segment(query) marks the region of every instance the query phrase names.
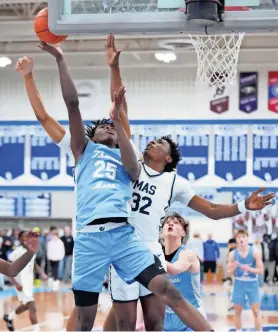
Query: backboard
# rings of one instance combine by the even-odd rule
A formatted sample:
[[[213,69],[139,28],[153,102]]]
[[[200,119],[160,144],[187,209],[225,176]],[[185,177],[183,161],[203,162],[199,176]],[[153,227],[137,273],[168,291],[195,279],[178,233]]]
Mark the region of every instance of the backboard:
[[[184,0],[49,0],[49,26],[51,31],[59,35],[68,34],[81,34],[85,33],[96,34],[103,34],[112,33],[125,35],[132,34],[140,35],[143,34],[162,34],[166,35],[188,33],[199,33],[203,32],[203,27],[199,27],[187,21],[185,13],[178,9],[185,8]],[[245,6],[251,10],[244,11],[234,10],[226,11],[224,15],[224,22],[210,26],[207,33],[243,32],[254,33],[278,33],[278,0],[226,0],[226,6]]]

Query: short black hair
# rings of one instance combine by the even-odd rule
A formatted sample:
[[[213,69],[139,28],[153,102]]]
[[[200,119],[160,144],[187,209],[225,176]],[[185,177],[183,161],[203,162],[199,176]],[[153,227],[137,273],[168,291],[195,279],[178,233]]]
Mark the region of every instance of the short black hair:
[[[165,167],[164,172],[171,172],[178,167],[177,166],[178,163],[181,159],[179,148],[178,144],[173,141],[170,137],[171,136],[163,136],[160,138],[168,142],[170,146],[170,155],[172,159],[172,161],[171,163],[167,163]]]
[[[50,226],[50,230],[49,228],[50,232],[51,232],[58,229],[57,228],[56,226]]]
[[[20,240],[26,231],[25,230],[21,230],[23,231],[20,231],[18,235],[18,239]]]
[[[98,126],[105,124],[108,124],[112,126],[113,127],[114,125],[111,119],[105,118],[102,119],[94,121],[91,121],[92,125],[86,125],[85,130],[86,136],[90,139],[94,138],[95,132]]]

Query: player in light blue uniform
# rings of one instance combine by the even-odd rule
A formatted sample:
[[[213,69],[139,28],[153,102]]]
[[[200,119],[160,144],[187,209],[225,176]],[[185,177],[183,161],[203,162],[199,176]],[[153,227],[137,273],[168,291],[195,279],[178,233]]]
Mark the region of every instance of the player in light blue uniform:
[[[99,294],[101,290],[105,274],[110,264],[112,264],[122,279],[129,283],[137,281],[157,295],[177,313],[181,319],[195,330],[211,330],[210,326],[198,311],[189,305],[178,291],[169,281],[159,259],[151,253],[144,244],[137,239],[134,229],[127,221],[130,216],[131,182],[138,179],[141,169],[141,165],[138,161],[132,145],[128,139],[120,120],[119,113],[125,90],[122,86],[114,96],[114,101],[110,113],[113,124],[106,121],[98,122],[97,126],[88,128],[86,137],[80,112],[77,92],[66,65],[61,50],[41,42],[40,48],[52,54],[56,59],[58,65],[63,97],[68,110],[71,139],[71,149],[75,159],[75,178],[77,190],[77,212],[76,225],[77,231],[75,240],[74,257],[73,289],[78,319],[76,330],[91,331],[96,315]]]
[[[229,254],[228,265],[228,276],[234,276],[235,280],[233,290],[232,300],[235,310],[235,323],[237,331],[242,329],[242,324],[241,315],[247,298],[251,306],[254,318],[256,331],[261,331],[262,325],[262,321],[260,311],[260,299],[258,278],[258,274],[263,274],[264,270],[262,261],[261,252],[257,250],[253,247],[248,245],[248,233],[243,230],[239,230],[236,237],[238,246]]]
[[[167,262],[167,271],[169,275],[169,279],[174,286],[178,289],[187,301],[198,310],[205,318],[206,316],[203,308],[201,296],[200,271],[200,263],[196,254],[191,250],[185,249],[185,245],[182,245],[183,239],[189,234],[189,224],[179,214],[175,213],[166,217],[163,223],[163,234],[165,250],[165,258]],[[166,305],[166,310],[164,324],[164,331],[193,331],[189,327],[184,324],[170,307]]]

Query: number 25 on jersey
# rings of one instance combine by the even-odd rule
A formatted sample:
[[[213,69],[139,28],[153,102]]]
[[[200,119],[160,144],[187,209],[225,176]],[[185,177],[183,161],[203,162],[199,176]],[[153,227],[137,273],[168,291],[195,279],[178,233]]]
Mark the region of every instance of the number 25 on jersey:
[[[111,180],[115,180],[116,176],[117,167],[115,164],[108,162],[106,162],[102,160],[98,160],[95,164],[96,169],[92,176],[95,178],[102,178],[102,179],[106,178]]]

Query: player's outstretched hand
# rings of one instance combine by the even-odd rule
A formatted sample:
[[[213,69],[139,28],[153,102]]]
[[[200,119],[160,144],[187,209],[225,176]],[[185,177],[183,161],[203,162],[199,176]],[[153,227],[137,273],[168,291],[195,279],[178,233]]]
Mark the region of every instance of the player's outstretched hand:
[[[119,121],[120,117],[120,110],[124,95],[125,95],[126,90],[124,86],[122,86],[114,95],[114,100],[112,104],[112,107],[110,111],[110,117],[112,121]]]
[[[24,56],[23,58],[19,58],[15,66],[16,71],[24,76],[27,75],[32,72],[34,66],[34,62],[32,57],[28,56]]]
[[[42,50],[49,53],[57,59],[58,58],[63,56],[63,52],[58,43],[55,47],[44,42],[40,42],[42,43],[38,44],[38,47]]]
[[[115,67],[119,66],[119,59],[120,55],[123,50],[124,49],[121,49],[117,50],[115,46],[115,39],[114,35],[111,34],[107,36],[105,48],[106,50],[107,64],[111,67]]]
[[[26,248],[26,249],[34,254],[38,252],[40,244],[39,238],[39,234],[30,231],[27,236],[27,239],[25,243],[24,244]]]
[[[266,206],[272,203],[272,201],[275,196],[275,194],[274,193],[270,193],[266,195],[262,196],[259,196],[259,194],[265,190],[265,188],[261,188],[251,194],[246,200],[245,203],[246,208],[249,210],[261,210]]]

